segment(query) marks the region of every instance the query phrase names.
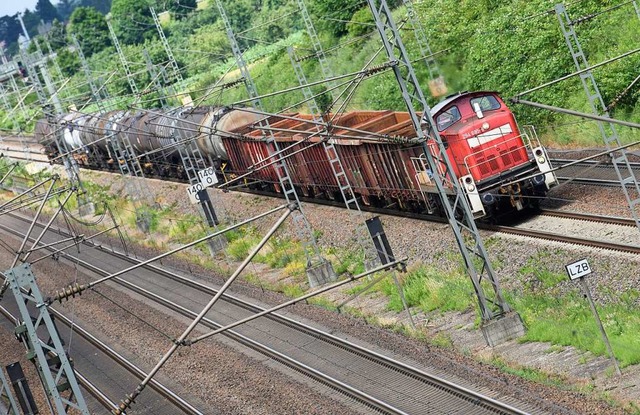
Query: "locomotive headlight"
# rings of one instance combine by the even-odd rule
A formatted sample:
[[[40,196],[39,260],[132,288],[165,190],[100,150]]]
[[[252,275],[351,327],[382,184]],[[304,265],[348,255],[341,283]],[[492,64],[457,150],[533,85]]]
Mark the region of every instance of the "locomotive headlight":
[[[490,126],[488,122],[484,122],[481,127],[483,131],[484,131],[488,130]]]
[[[471,177],[466,177],[464,180],[466,189],[470,192],[472,192],[475,190],[475,186],[473,180],[472,181]]]
[[[538,160],[538,163],[543,164],[545,163],[545,159],[544,157],[540,157],[536,160]]]

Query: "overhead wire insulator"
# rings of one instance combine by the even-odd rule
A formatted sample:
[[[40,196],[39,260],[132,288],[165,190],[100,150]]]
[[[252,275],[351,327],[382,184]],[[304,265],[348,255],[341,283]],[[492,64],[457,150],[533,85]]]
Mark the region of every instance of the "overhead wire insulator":
[[[74,283],[66,287],[61,290],[56,291],[52,297],[47,298],[46,303],[50,305],[52,303],[57,301],[61,304],[63,300],[67,300],[70,298],[75,298],[76,295],[81,295],[85,290],[89,288],[87,285],[83,284]]]

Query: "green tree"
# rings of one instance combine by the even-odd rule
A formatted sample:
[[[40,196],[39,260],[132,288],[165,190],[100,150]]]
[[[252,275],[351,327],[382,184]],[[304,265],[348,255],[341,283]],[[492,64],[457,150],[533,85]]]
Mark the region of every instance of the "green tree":
[[[64,76],[71,77],[76,73],[80,67],[80,62],[79,58],[77,54],[72,52],[68,48],[64,48],[57,52],[57,61]]]
[[[80,0],[78,5],[82,7],[92,7],[101,13],[105,15],[110,11],[112,4],[112,0]]]
[[[21,27],[16,15],[10,16],[4,16],[0,17],[0,40],[4,41],[8,45],[12,44],[17,42],[18,37],[21,32]]]
[[[350,21],[352,17],[362,6],[362,0],[313,0],[310,4],[311,9],[316,18],[313,20],[319,22],[320,27],[330,32],[336,36],[341,36],[347,33],[346,25]]]
[[[53,21],[52,26],[50,30],[47,35],[50,44],[52,49],[56,51],[67,45],[66,29],[64,24],[56,19]]]
[[[38,0],[35,9],[36,12],[43,21],[47,23],[52,22],[56,19],[60,20],[60,17],[56,9],[49,0]]]
[[[56,2],[55,8],[56,7],[58,13],[63,21],[67,21],[68,17],[69,18],[73,11],[75,7],[74,2],[71,0],[59,0],[57,4]]]
[[[111,8],[111,15],[113,27],[120,42],[127,44],[138,44],[144,42],[145,39],[149,39],[155,37],[156,31],[149,7],[151,3],[147,0],[113,0]]]
[[[188,13],[196,9],[197,5],[196,0],[156,0],[157,6],[156,5],[157,12],[166,11],[171,12],[172,17],[177,19],[181,19],[187,16]]]
[[[95,9],[91,7],[79,7],[75,9],[70,18],[68,28],[68,32],[75,35],[79,42],[83,52],[87,57],[96,53],[111,45],[111,42],[105,17]]]

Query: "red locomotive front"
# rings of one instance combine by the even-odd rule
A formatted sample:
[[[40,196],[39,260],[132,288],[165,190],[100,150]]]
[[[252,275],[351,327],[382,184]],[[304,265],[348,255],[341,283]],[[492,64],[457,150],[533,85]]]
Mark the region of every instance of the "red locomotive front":
[[[475,214],[480,217],[486,215],[488,210],[521,209],[528,205],[536,205],[537,195],[543,195],[556,182],[544,149],[538,142],[533,128],[529,134],[521,133],[512,113],[495,92],[479,91],[470,93],[464,92],[450,96],[435,106],[431,111],[436,127],[447,150],[447,154],[457,176],[466,192]],[[431,152],[437,157],[437,146],[430,145]]]

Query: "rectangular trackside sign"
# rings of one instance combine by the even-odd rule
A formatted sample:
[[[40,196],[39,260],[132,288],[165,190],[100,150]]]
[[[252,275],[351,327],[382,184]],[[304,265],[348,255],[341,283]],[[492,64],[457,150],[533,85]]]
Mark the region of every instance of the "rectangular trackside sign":
[[[214,185],[218,183],[218,180],[213,167],[209,167],[202,170],[198,171],[198,176],[202,185],[205,187],[209,187]]]
[[[187,193],[191,203],[196,204],[200,202],[200,198],[199,193],[200,192],[204,189],[204,187],[201,183],[197,183],[187,188]]]
[[[574,280],[583,277],[592,273],[592,271],[588,262],[586,258],[572,263],[565,266],[567,273],[571,280]]]

